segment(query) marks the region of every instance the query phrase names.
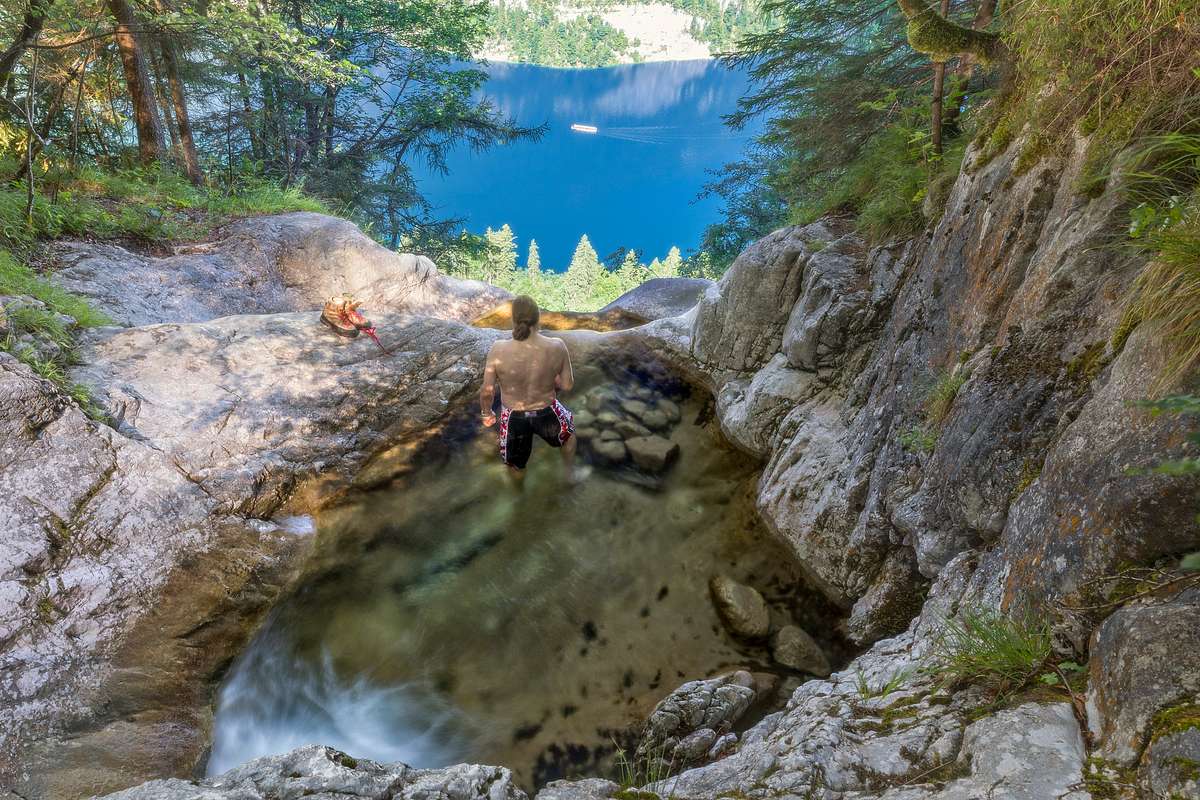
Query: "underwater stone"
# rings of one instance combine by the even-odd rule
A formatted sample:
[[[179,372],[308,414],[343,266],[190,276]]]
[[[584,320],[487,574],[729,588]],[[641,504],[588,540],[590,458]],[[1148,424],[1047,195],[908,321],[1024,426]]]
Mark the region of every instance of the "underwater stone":
[[[616,431],[624,438],[643,437],[651,435],[650,429],[637,422],[630,420],[623,420],[616,424]]]
[[[601,439],[592,443],[592,450],[595,455],[600,461],[611,464],[617,464],[622,463],[626,460],[627,452],[625,444],[618,440],[605,440]]]
[[[679,455],[679,447],[676,443],[659,436],[639,436],[627,440],[625,444],[635,464],[642,469],[659,473],[669,467]]]
[[[710,579],[710,590],[716,610],[729,631],[734,635],[749,639],[758,639],[765,638],[769,630],[769,612],[765,601],[759,592],[753,588],[737,582],[725,576],[715,576]]]
[[[817,643],[806,631],[796,625],[789,625],[782,628],[772,637],[771,644],[772,658],[779,664],[821,677],[829,676],[830,672],[830,665],[826,656]]]

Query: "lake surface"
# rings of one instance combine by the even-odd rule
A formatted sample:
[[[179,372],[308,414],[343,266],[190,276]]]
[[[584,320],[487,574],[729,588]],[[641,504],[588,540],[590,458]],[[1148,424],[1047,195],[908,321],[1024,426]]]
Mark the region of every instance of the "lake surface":
[[[479,233],[508,223],[517,235],[522,266],[530,237],[537,239],[544,268],[564,269],[581,234],[587,234],[601,258],[624,246],[642,250],[646,262],[677,244],[685,254],[697,246],[705,226],[720,219],[720,200],[695,198],[711,177],[706,173],[738,158],[757,128],[734,132],[723,125],[721,116],[732,112],[747,86],[746,76],[709,60],[639,64],[597,69],[559,69],[520,64],[493,64],[483,93],[522,126],[549,125],[546,135],[538,142],[521,142],[476,153],[463,148],[450,157],[448,177],[417,170],[421,188],[442,217],[462,217],[468,229]],[[596,135],[571,131],[575,123],[598,127]]]

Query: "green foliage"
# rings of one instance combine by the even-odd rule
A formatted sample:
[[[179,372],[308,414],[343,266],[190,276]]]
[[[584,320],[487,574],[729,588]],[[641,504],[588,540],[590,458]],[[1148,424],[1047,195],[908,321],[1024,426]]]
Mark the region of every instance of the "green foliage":
[[[899,435],[898,440],[902,447],[910,452],[931,453],[935,448],[937,441],[937,433],[924,425],[915,425]]]
[[[935,670],[950,685],[969,683],[983,686],[999,697],[1024,688],[1039,672],[1050,657],[1052,641],[1048,624],[1030,619],[1016,620],[993,611],[979,609],[961,611],[958,616],[945,621],[934,647]]]
[[[109,323],[107,317],[93,309],[83,298],[72,294],[35,273],[27,264],[22,263],[9,251],[0,248],[0,294],[11,295],[29,295],[44,303],[52,311],[72,317],[82,327],[91,327]],[[47,324],[61,327],[61,323],[56,320]]]
[[[624,33],[607,23],[599,15],[587,13],[564,20],[558,16],[558,4],[549,0],[530,0],[526,3],[510,5],[503,1],[491,8],[491,24],[493,35],[506,45],[515,60],[549,66],[596,67],[618,63],[629,54],[632,43]]]
[[[661,800],[658,795],[637,788],[660,782],[670,777],[674,770],[673,760],[666,759],[666,744],[665,740],[654,750],[639,757],[630,758],[626,750],[614,738],[615,758],[617,773],[616,778],[623,791],[616,796],[631,800]]]
[[[604,20],[601,13],[615,7],[644,4],[644,0],[531,0],[526,3],[512,3],[502,0],[490,8],[491,39],[517,61],[560,67],[597,67],[641,60],[636,48],[639,43]],[[775,16],[764,11],[757,0],[666,0],[670,6],[691,16],[688,32],[692,39],[709,45],[713,52],[726,52],[734,49],[740,37],[769,31],[775,25]]]
[[[586,235],[582,236],[566,269],[559,266],[558,270],[544,268],[536,242],[531,240],[524,269],[517,266],[518,237],[506,223],[498,230],[488,229],[483,237],[463,232],[452,247],[443,250],[435,256],[441,270],[456,277],[486,281],[516,294],[527,294],[535,298],[541,307],[548,310],[582,312],[596,311],[645,281],[657,277],[675,277],[681,275],[712,278],[719,277],[711,267],[711,262],[703,253],[685,261],[677,247],[672,247],[664,259],[654,259],[650,267],[640,262],[638,251],[625,250],[618,267],[612,258],[614,269],[602,263]],[[411,247],[405,240],[401,246]]]
[[[928,423],[935,426],[940,426],[948,416],[959,391],[969,377],[967,371],[959,365],[959,367],[941,372],[935,379],[926,392],[923,404],[923,409]]]
[[[1076,128],[1089,137],[1084,169],[1076,189],[1091,196],[1103,189],[1111,160],[1130,142],[1142,135],[1178,128],[1200,90],[1199,74],[1200,28],[1197,0],[1102,0],[1022,0],[1006,13],[1004,38],[1013,55],[1015,75],[993,118],[1005,122],[993,130],[985,154],[991,156],[1028,125],[1029,138],[1018,165],[1027,169],[1043,155],[1068,152]]]
[[[1139,276],[1134,285],[1126,309],[1127,327],[1144,320],[1158,322],[1169,353],[1167,364],[1157,383],[1164,387],[1195,371],[1200,362],[1200,134],[1173,132],[1147,139],[1130,160],[1125,177],[1125,192],[1134,205],[1130,213],[1129,237],[1131,246],[1150,255],[1154,260]]]
[[[879,697],[885,697],[898,690],[906,683],[913,674],[913,670],[909,668],[901,668],[895,672],[885,681],[877,687],[872,687],[866,677],[861,671],[857,672],[855,677],[858,694],[864,700]]]

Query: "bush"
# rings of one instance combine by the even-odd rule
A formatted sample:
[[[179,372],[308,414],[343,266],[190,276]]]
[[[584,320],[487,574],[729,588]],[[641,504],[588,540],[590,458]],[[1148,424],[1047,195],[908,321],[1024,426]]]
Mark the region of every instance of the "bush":
[[[982,686],[1001,696],[1023,688],[1038,674],[1051,655],[1051,636],[1048,624],[1031,620],[1015,620],[993,611],[985,610],[967,610],[945,622],[934,646],[935,668],[948,685],[968,683]]]

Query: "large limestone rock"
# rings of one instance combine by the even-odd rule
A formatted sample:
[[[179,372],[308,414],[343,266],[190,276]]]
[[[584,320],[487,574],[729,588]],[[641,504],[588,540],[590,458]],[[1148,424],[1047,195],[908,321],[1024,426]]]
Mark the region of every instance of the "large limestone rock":
[[[259,758],[212,779],[197,782],[177,779],[157,780],[106,796],[103,800],[273,800],[277,798],[308,797],[385,800],[525,800],[526,795],[514,782],[508,769],[461,764],[441,769],[415,769],[399,763],[383,764],[356,758],[328,747],[309,745],[282,755]]]
[[[773,449],[776,433],[783,417],[804,400],[813,398],[823,385],[816,375],[790,368],[784,355],[778,353],[750,379],[736,379],[725,382],[717,396],[718,418],[722,431],[731,442],[751,455],[765,459]]]
[[[1109,616],[1097,630],[1092,639],[1088,699],[1088,722],[1101,757],[1124,766],[1134,765],[1155,732],[1151,724],[1156,715],[1179,706],[1193,706],[1196,724],[1200,725],[1200,588],[1191,588],[1165,602],[1124,607]]]
[[[853,349],[854,340],[876,323],[879,312],[885,310],[899,276],[894,272],[896,261],[884,250],[885,257],[867,260],[865,243],[857,235],[848,235],[837,240],[810,257],[805,269],[800,298],[792,308],[783,336],[782,347],[789,363],[795,368],[811,370],[833,365]]]
[[[824,222],[782,229],[754,243],[740,255],[718,283],[708,288],[696,309],[690,343],[692,356],[712,372],[742,374],[756,371],[779,350],[791,311],[802,291],[805,267],[813,253],[836,237]]]
[[[301,511],[310,500],[296,491],[314,479],[346,481],[374,451],[408,435],[419,436],[437,424],[477,379],[493,333],[438,320],[384,314],[378,318],[386,356],[367,338],[347,341],[325,334],[309,314],[228,317],[204,323],[95,331],[79,349],[87,363],[72,377],[89,385],[114,418],[116,428],[96,423],[8,354],[0,353],[0,517],[6,521],[0,569],[0,778],[28,797],[79,797],[190,769],[206,747],[211,711],[209,688],[235,654],[284,581],[303,539],[260,522],[288,504]]]
[[[348,473],[372,452],[405,435],[421,431],[445,416],[453,400],[478,379],[489,344],[500,334],[428,318],[388,314],[374,315],[384,353],[367,337],[345,340],[328,333],[307,313],[227,317],[198,324],[168,324],[101,331],[86,339],[80,353],[87,363],[74,377],[94,388],[98,400],[109,410],[120,433],[170,455],[178,472],[230,510],[257,516],[270,515],[286,498],[299,477],[332,468]]]
[[[454,279],[439,273],[431,260],[423,256],[393,252],[376,243],[349,221],[315,213],[299,212],[241,220],[226,227],[215,242],[178,247],[175,255],[165,257],[141,256],[115,245],[75,242],[60,243],[54,250],[59,269],[53,279],[63,287],[92,299],[95,305],[121,325],[144,325],[162,322],[198,322],[233,314],[259,314],[319,309],[327,297],[348,291],[364,302],[364,309],[373,317],[379,312],[404,312],[468,321],[511,295],[483,283]]]
[[[713,285],[712,281],[695,278],[656,278],[645,282],[627,292],[600,310],[601,314],[611,311],[620,311],[635,315],[647,321],[676,316],[684,313],[697,304],[706,291]]]

